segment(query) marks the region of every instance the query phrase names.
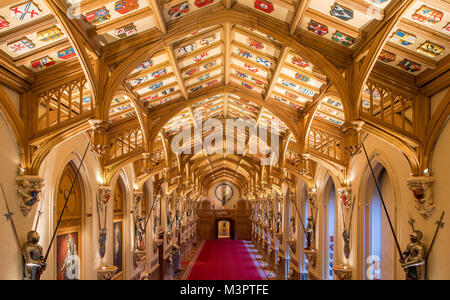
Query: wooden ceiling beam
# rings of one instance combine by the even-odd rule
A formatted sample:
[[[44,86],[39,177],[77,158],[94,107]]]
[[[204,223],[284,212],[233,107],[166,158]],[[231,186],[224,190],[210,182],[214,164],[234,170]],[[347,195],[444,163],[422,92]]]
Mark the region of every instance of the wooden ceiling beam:
[[[339,4],[341,4],[348,8],[352,9],[367,16],[372,17],[378,20],[380,20],[384,19],[384,10],[382,9],[373,9],[377,7],[370,3],[363,0],[339,0]]]
[[[231,9],[234,4],[235,1],[233,0],[223,0],[225,8],[227,9]]]
[[[437,62],[430,58],[426,56],[419,54],[418,52],[412,51],[408,49],[390,42],[387,42],[384,48],[384,50],[394,53],[395,53],[402,57],[418,63],[425,67],[432,69],[436,69],[437,65]]]
[[[118,28],[132,23],[145,18],[152,16],[153,14],[152,10],[148,7],[138,10],[118,18],[112,21],[106,22],[99,25],[93,28],[88,30],[88,38],[92,39],[99,35],[101,35]]]
[[[231,25],[228,21],[225,25],[224,34],[224,44],[225,42],[224,51],[224,66],[225,78],[225,82],[226,86],[229,82],[230,78],[230,70],[231,50]]]
[[[402,18],[398,24],[398,28],[399,28],[407,32],[424,38],[436,43],[441,46],[446,48],[450,48],[450,40],[447,35],[440,32],[434,30],[428,27],[409,20],[404,18]]]
[[[393,23],[389,21],[393,18],[399,19],[398,11],[402,9],[403,5],[403,0],[392,0],[389,5],[389,9],[383,20],[376,25],[374,29],[370,32],[366,39],[357,45],[356,46],[353,53],[353,57],[356,62],[360,61],[367,55],[369,51],[371,46],[373,45],[373,41],[378,34],[383,34],[384,32],[383,28]]]
[[[271,2],[277,5],[285,8],[289,10],[290,11],[295,11],[295,6],[294,1],[288,0],[271,0]]]
[[[147,0],[147,2],[153,13],[153,16],[155,20],[155,22],[158,28],[163,34],[167,34],[167,30],[165,18],[159,1],[157,0]]]
[[[264,101],[267,101],[271,96],[273,90],[278,79],[279,74],[280,74],[283,67],[283,65],[290,51],[290,47],[283,46],[279,59],[278,63],[273,73],[272,72],[272,77],[269,85],[266,90],[264,98]]]
[[[307,8],[308,8],[311,1],[312,0],[300,0],[297,6],[296,12],[290,27],[290,34],[292,35],[296,32],[299,25],[301,25],[305,15],[304,14]]]
[[[44,0],[44,2],[53,14],[63,28],[63,30],[67,37],[70,41],[75,52],[79,60],[87,81],[92,90],[95,101],[101,101],[100,87],[97,78],[96,74],[94,70],[94,66],[92,65],[88,54],[85,47],[90,44],[84,42],[85,40],[76,27],[71,21],[68,17],[66,13],[67,9],[65,5],[58,0]],[[97,59],[99,57],[94,57]]]
[[[353,26],[349,25],[344,22],[315,10],[309,8],[304,12],[305,16],[310,18],[315,21],[325,25],[333,28],[343,33],[355,38],[359,38],[361,33],[359,29]]]
[[[94,10],[99,9],[106,5],[106,4],[111,3],[111,0],[85,0],[81,2],[79,7],[78,9],[81,14],[85,14]]]
[[[27,35],[32,34],[40,30],[45,29],[54,25],[58,24],[57,20],[52,14],[48,15],[15,27],[11,29],[4,32],[0,33],[0,44],[12,42],[17,40],[22,37]]]
[[[25,64],[41,58],[45,56],[50,52],[52,52],[64,49],[70,46],[71,44],[69,40],[65,38],[57,41],[44,47],[29,52],[14,59],[13,58],[14,63],[18,66],[25,65]]]
[[[12,58],[7,55],[7,54],[0,50],[0,67],[1,67],[7,70],[16,76],[20,77],[21,78],[29,83],[33,83],[35,80],[35,75],[32,71],[25,67],[21,66],[17,66],[14,62]]]

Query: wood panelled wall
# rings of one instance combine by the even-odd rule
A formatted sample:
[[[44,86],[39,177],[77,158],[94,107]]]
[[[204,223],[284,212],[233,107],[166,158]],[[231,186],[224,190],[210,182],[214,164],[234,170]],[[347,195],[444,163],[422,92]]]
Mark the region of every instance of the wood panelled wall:
[[[251,233],[250,210],[244,209],[222,210],[217,210],[203,209],[198,211],[198,234],[199,240],[214,240],[215,236],[217,220],[225,219],[234,221],[235,226],[234,227],[235,232],[234,237],[235,240],[249,240],[251,237]]]

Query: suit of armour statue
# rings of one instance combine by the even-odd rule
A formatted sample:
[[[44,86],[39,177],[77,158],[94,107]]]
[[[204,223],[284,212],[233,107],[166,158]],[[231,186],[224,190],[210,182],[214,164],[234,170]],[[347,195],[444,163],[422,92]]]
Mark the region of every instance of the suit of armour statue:
[[[27,242],[23,245],[24,269],[24,280],[35,280],[38,278],[38,274],[44,270],[46,266],[43,255],[43,248],[38,243],[40,239],[39,234],[35,231],[30,231],[27,235]]]
[[[404,257],[404,261],[402,261],[402,266],[406,273],[406,280],[424,280],[425,272],[425,262],[424,258],[425,252],[424,246],[421,242],[422,236],[422,232],[415,230],[410,236],[410,242],[407,246],[407,250],[403,253]]]

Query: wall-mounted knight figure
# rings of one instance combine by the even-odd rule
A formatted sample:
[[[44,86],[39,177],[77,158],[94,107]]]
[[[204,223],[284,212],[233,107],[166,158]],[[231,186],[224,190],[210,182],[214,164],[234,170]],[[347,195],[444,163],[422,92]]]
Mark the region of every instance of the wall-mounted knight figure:
[[[30,231],[27,235],[27,241],[22,247],[22,253],[24,261],[24,280],[38,280],[41,274],[46,268],[46,263],[43,254],[43,248],[38,244],[40,239],[39,234],[35,231]]]
[[[28,216],[33,208],[40,199],[42,189],[44,185],[44,179],[37,176],[19,176],[17,178],[18,190],[17,188],[18,193],[21,197],[21,201],[19,202],[19,206],[24,216]]]
[[[280,233],[281,231],[282,216],[280,212],[278,212],[276,216],[276,233]]]
[[[310,216],[309,218],[308,216],[308,221],[307,226],[305,231],[306,233],[306,249],[311,250],[315,249],[315,223],[313,219],[314,218]]]
[[[135,223],[135,250],[144,250],[145,248],[145,241],[144,239],[145,233],[144,229],[145,225],[145,218],[139,217],[137,217]]]

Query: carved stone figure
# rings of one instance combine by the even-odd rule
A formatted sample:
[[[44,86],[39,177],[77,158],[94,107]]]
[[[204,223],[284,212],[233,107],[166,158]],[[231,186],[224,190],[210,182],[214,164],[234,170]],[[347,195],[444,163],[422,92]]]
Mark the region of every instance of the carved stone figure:
[[[27,235],[27,242],[22,246],[23,251],[24,265],[24,280],[35,280],[39,279],[39,274],[43,272],[46,267],[46,263],[44,260],[43,252],[43,248],[38,243],[40,239],[39,234],[35,231],[30,231]]]
[[[105,207],[108,203],[112,197],[112,194],[113,190],[111,187],[107,186],[100,186],[99,191],[99,201],[101,205],[101,208]]]
[[[403,259],[401,262],[402,266],[406,273],[406,280],[425,280],[425,247],[421,242],[423,235],[421,231],[415,230],[410,236],[410,242],[407,246],[406,250],[403,254]]]

